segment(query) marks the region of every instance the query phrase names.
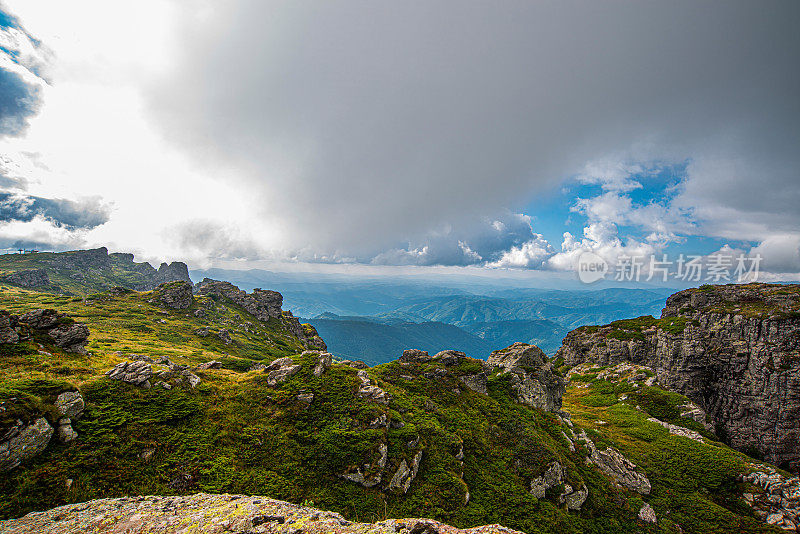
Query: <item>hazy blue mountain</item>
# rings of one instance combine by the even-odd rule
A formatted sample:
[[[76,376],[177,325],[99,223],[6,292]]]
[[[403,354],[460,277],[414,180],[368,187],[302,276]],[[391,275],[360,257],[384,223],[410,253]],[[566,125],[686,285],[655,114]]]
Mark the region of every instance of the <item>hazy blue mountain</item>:
[[[385,362],[399,357],[405,349],[414,348],[425,350],[432,354],[447,349],[458,349],[475,358],[485,358],[496,348],[481,338],[452,325],[434,322],[388,324],[364,318],[333,317],[329,314],[327,318],[316,318],[303,321],[313,325],[326,342],[330,352],[341,358],[362,360],[371,365]]]
[[[380,277],[346,274],[280,273],[263,270],[242,271],[212,269],[190,273],[195,281],[206,277],[229,280],[247,290],[258,287],[280,291],[284,296],[284,308],[302,317],[314,317],[310,322],[316,326],[334,354],[374,362],[394,360],[406,347],[435,351],[451,348],[462,350],[473,356],[483,357],[516,341],[532,342],[551,354],[557,349],[567,331],[586,324],[606,324],[618,319],[647,315],[658,315],[672,289],[655,287],[629,288],[570,286],[566,289],[528,287],[533,282],[517,279],[489,279],[477,276],[460,276],[419,277],[412,276]]]
[[[481,338],[496,349],[503,348],[519,341],[537,345],[548,354],[554,353],[560,346],[563,338],[569,330],[550,320],[544,319],[534,319],[530,320],[517,320],[485,322],[471,324],[461,327],[465,330]]]

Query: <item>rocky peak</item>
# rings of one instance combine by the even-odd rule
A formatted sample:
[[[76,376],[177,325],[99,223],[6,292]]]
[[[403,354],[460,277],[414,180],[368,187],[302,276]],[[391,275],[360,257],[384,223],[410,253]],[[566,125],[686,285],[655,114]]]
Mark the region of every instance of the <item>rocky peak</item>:
[[[501,368],[507,371],[531,369],[539,368],[547,363],[547,358],[543,351],[535,345],[520,342],[516,342],[505,349],[494,351],[488,359],[487,364],[493,368]]]
[[[191,282],[188,272],[188,268],[186,264],[182,262],[171,262],[170,264],[162,263],[153,277],[153,284],[159,284],[172,281],[180,281]]]
[[[546,356],[539,347],[525,343],[517,342],[504,349],[493,352],[487,360],[487,368],[494,370],[498,370],[500,375],[507,374],[519,402],[531,405],[541,409],[554,412],[560,410],[562,403],[562,397],[565,391],[565,380],[555,373],[552,363],[548,361]]]

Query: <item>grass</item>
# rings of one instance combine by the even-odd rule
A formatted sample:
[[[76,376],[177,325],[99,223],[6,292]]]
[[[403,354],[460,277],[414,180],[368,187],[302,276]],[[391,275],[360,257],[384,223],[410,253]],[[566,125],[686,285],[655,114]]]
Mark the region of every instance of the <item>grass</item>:
[[[561,432],[565,429],[556,416],[515,402],[508,374],[488,378],[488,396],[475,393],[460,383],[459,376],[481,372],[482,362],[468,358],[449,368],[439,361],[425,364],[392,362],[367,370],[372,380],[393,397],[387,407],[356,396],[361,381],[353,368],[337,364],[320,377],[314,376],[315,355],[301,355],[302,345],[283,328],[278,318],[264,324],[224,299],[199,298],[188,310],[165,310],[150,302],[150,293],[110,292],[79,298],[8,288],[0,292],[0,305],[15,314],[47,305],[90,325],[89,356],[69,354],[43,342],[45,354],[32,342],[0,354],[0,401],[15,398],[13,410],[0,424],[10,424],[12,416],[30,419],[41,414],[53,420],[52,403],[58,392],[79,388],[87,404],[84,416],[72,425],[80,437],[69,447],[54,441],[44,453],[0,478],[0,517],[6,518],[67,503],[108,496],[210,492],[257,494],[338,511],[352,520],[373,521],[391,517],[432,517],[463,528],[493,522],[527,532],[679,532],[751,532],[769,532],[769,528],[737,507],[734,476],[743,469],[743,456],[715,442],[701,444],[669,435],[665,429],[646,420],[650,413],[669,421],[683,421],[674,411],[683,398],[651,387],[635,391],[628,383],[599,380],[594,372],[571,380],[586,379],[590,387],[569,387],[563,403],[578,425],[587,429],[599,446],[614,445],[645,469],[653,484],[653,495],[643,498],[655,508],[661,523],[651,527],[635,519],[643,497],[620,489],[585,461],[586,449],[578,444],[573,452]],[[223,368],[197,372],[203,382],[195,389],[141,389],[107,379],[103,373],[131,353],[164,356],[186,366],[219,359]],[[539,501],[529,493],[530,481],[556,460],[566,468],[566,484],[589,487],[589,496],[579,514],[558,503],[558,487]],[[418,475],[407,493],[387,490],[385,483],[368,489],[338,477],[350,466],[370,465],[366,473],[389,480],[402,461],[410,462],[421,449],[423,453]],[[266,362],[289,355],[303,368],[285,382],[270,388],[264,373],[248,370],[254,362]],[[375,463],[381,442],[388,447],[388,460],[382,471]],[[388,427],[369,428],[382,413],[392,422]],[[226,345],[215,333],[228,328],[234,341]],[[311,405],[297,399],[299,393],[314,393]],[[619,327],[632,332],[647,320]],[[193,332],[207,326],[211,334],[203,338]]]

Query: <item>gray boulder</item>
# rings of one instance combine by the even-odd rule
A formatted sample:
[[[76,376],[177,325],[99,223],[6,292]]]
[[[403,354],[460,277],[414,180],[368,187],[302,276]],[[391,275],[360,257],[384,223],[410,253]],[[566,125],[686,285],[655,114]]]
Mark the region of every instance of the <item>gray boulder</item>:
[[[117,380],[147,389],[151,387],[149,379],[153,376],[153,371],[151,365],[143,361],[134,361],[132,362],[123,362],[116,365],[113,369],[109,370],[106,374],[110,379]]]
[[[16,343],[20,340],[19,335],[13,327],[11,317],[9,313],[3,310],[0,310],[0,344],[12,343]]]
[[[80,418],[83,413],[85,406],[84,400],[81,394],[75,391],[60,393],[55,401],[55,405],[61,417],[76,419]]]
[[[550,463],[545,471],[542,475],[531,480],[530,487],[530,493],[539,500],[545,498],[546,492],[547,490],[563,483],[564,474],[564,470],[560,463],[555,461]]]
[[[54,430],[44,417],[40,417],[30,424],[23,428],[11,438],[0,443],[0,471],[7,471],[15,468],[25,461],[43,452],[47,447],[54,432]]]

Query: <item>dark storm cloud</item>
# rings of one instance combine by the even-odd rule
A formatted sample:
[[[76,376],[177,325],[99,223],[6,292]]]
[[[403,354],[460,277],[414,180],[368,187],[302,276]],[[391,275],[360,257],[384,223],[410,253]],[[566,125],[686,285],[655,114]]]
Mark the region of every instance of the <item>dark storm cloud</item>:
[[[0,192],[0,223],[16,221],[28,222],[39,216],[50,222],[57,227],[62,227],[69,230],[84,229],[91,229],[103,224],[109,220],[110,214],[110,207],[97,198],[89,198],[76,201],[64,199],[52,199],[22,194],[16,194]]]
[[[247,188],[264,206],[256,225],[278,225],[296,242],[325,254],[336,252],[400,262],[422,248],[442,250],[436,262],[464,263],[471,255],[456,239],[438,243],[438,228],[470,228],[506,207],[516,211],[537,193],[580,171],[587,162],[612,156],[636,160],[692,161],[686,182],[685,207],[709,218],[714,232],[729,232],[727,220],[769,213],[773,223],[791,228],[798,219],[800,151],[800,4],[794,1],[572,2],[400,2],[362,1],[331,2],[242,0],[232,3],[185,6],[184,26],[175,34],[179,47],[171,70],[151,85],[151,112],[171,141],[185,148],[204,165],[235,168],[235,186]],[[482,257],[479,246],[468,243],[470,251]]]
[[[20,75],[14,72],[0,68],[0,136],[8,135],[13,136],[21,134],[27,127],[29,118],[37,113],[40,104],[39,90],[36,86],[26,83]]]

